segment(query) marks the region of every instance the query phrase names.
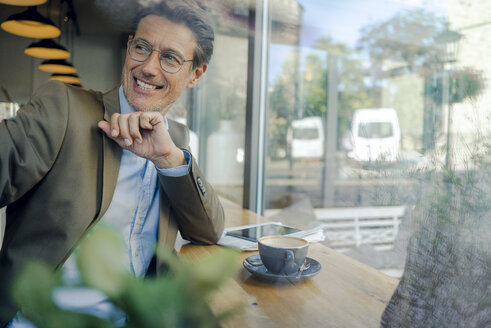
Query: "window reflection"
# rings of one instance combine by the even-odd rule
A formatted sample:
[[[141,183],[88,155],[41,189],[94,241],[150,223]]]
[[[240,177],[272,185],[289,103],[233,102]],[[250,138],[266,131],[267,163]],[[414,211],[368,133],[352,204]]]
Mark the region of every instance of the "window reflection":
[[[247,84],[249,19],[249,3],[239,1],[224,1],[202,0],[203,4],[208,8],[215,24],[215,31],[214,54],[207,71],[201,84],[188,99],[192,108],[189,114],[188,124],[198,135],[200,152],[199,163],[200,167],[219,194],[230,199],[238,204],[242,203],[244,161],[245,123]]]
[[[356,259],[402,280],[381,322],[387,326],[433,326],[457,303],[464,303],[449,321],[455,326],[466,325],[472,316],[474,326],[482,326],[482,319],[491,315],[479,303],[489,283],[488,248],[490,197],[490,86],[485,82],[491,74],[491,66],[484,60],[491,49],[489,37],[491,4],[485,1],[410,1],[382,0],[372,1],[270,0],[270,29],[268,50],[265,183],[263,204],[265,216],[302,229],[324,223],[325,244]],[[261,76],[254,76],[254,81],[247,81],[250,63],[248,37],[255,32],[248,22],[250,7],[238,1],[209,1],[204,1],[215,15],[218,24],[215,56],[203,84],[189,99],[193,107],[187,122],[199,134],[200,164],[219,193],[238,203],[242,202],[245,132],[246,91],[259,83]],[[364,119],[357,115],[364,111],[368,113]]]
[[[491,48],[491,41],[488,37],[491,5],[484,1],[377,1],[368,3],[361,1],[335,2],[300,0],[291,2],[289,17],[295,17],[298,24],[282,30],[275,20],[280,14],[273,3],[268,79],[269,83],[268,128],[265,197],[265,215],[302,228],[326,223],[325,244],[402,280],[401,285],[384,317],[386,326],[432,326],[442,314],[454,305],[441,305],[442,297],[448,297],[452,304],[468,302],[450,321],[456,326],[469,322],[464,316],[473,316],[475,326],[491,314],[478,305],[489,279],[483,272],[489,272],[488,242],[491,195],[489,188],[490,158],[490,89],[486,81],[491,73],[491,67],[483,60]],[[390,120],[388,112],[377,119],[376,109],[392,109],[395,119]],[[365,120],[356,119],[361,110],[372,110]],[[319,119],[320,128],[299,123]],[[455,285],[466,290],[458,297]],[[451,272],[456,267],[462,268],[462,272]],[[320,134],[324,140],[314,144]],[[475,271],[466,273],[465,266]]]

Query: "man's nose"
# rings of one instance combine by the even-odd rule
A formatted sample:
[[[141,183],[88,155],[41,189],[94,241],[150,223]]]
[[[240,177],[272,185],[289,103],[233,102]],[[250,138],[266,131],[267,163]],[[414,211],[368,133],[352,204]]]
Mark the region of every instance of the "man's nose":
[[[143,62],[143,66],[142,68],[144,73],[154,75],[158,74],[161,70],[160,59],[160,53],[156,51],[152,51],[152,52],[147,59]]]

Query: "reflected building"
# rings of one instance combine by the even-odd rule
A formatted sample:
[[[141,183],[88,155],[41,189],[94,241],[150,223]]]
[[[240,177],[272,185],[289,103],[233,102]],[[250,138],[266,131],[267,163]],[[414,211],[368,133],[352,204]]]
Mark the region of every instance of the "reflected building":
[[[491,63],[486,59],[491,51],[491,3],[485,0],[473,1],[461,1],[453,0],[448,2],[448,19],[451,28],[463,36],[459,42],[459,49],[458,58],[455,65],[456,69],[466,69],[472,73],[476,73],[475,77],[484,85],[484,89],[474,98],[453,105],[453,122],[449,132],[454,135],[455,158],[457,169],[464,169],[470,158],[477,152],[487,156],[489,162],[490,150],[489,139],[491,135],[491,106],[491,85],[487,82],[491,74]]]

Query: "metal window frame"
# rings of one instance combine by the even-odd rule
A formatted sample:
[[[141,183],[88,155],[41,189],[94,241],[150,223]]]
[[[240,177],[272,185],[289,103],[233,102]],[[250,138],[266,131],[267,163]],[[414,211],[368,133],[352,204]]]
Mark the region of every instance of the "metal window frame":
[[[266,107],[268,95],[267,87],[269,52],[269,45],[271,26],[271,21],[269,13],[270,7],[270,0],[257,0],[251,2],[249,17],[249,26],[254,27],[254,31],[249,34],[247,90],[246,109],[246,122],[245,145],[243,200],[243,207],[262,215],[263,211],[264,189],[265,140],[266,132]]]

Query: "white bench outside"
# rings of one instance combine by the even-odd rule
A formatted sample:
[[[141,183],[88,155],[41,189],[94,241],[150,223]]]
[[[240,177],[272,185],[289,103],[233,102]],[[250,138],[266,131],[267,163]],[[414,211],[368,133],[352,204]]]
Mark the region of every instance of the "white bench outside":
[[[364,244],[370,244],[379,250],[383,250],[392,249],[397,235],[401,221],[406,209],[406,206],[376,206],[372,207],[332,208],[327,208],[313,209],[317,219],[323,222],[323,228],[327,241],[331,247],[339,249],[341,251]]]
[[[321,222],[327,244],[332,248],[342,251],[346,251],[353,247],[357,247],[363,244],[369,244],[378,250],[385,250],[392,249],[399,230],[399,226],[406,210],[406,206],[371,206],[369,207],[329,208],[317,208],[313,209],[316,219]],[[268,217],[281,212],[281,209],[269,209],[265,211],[265,216]]]

